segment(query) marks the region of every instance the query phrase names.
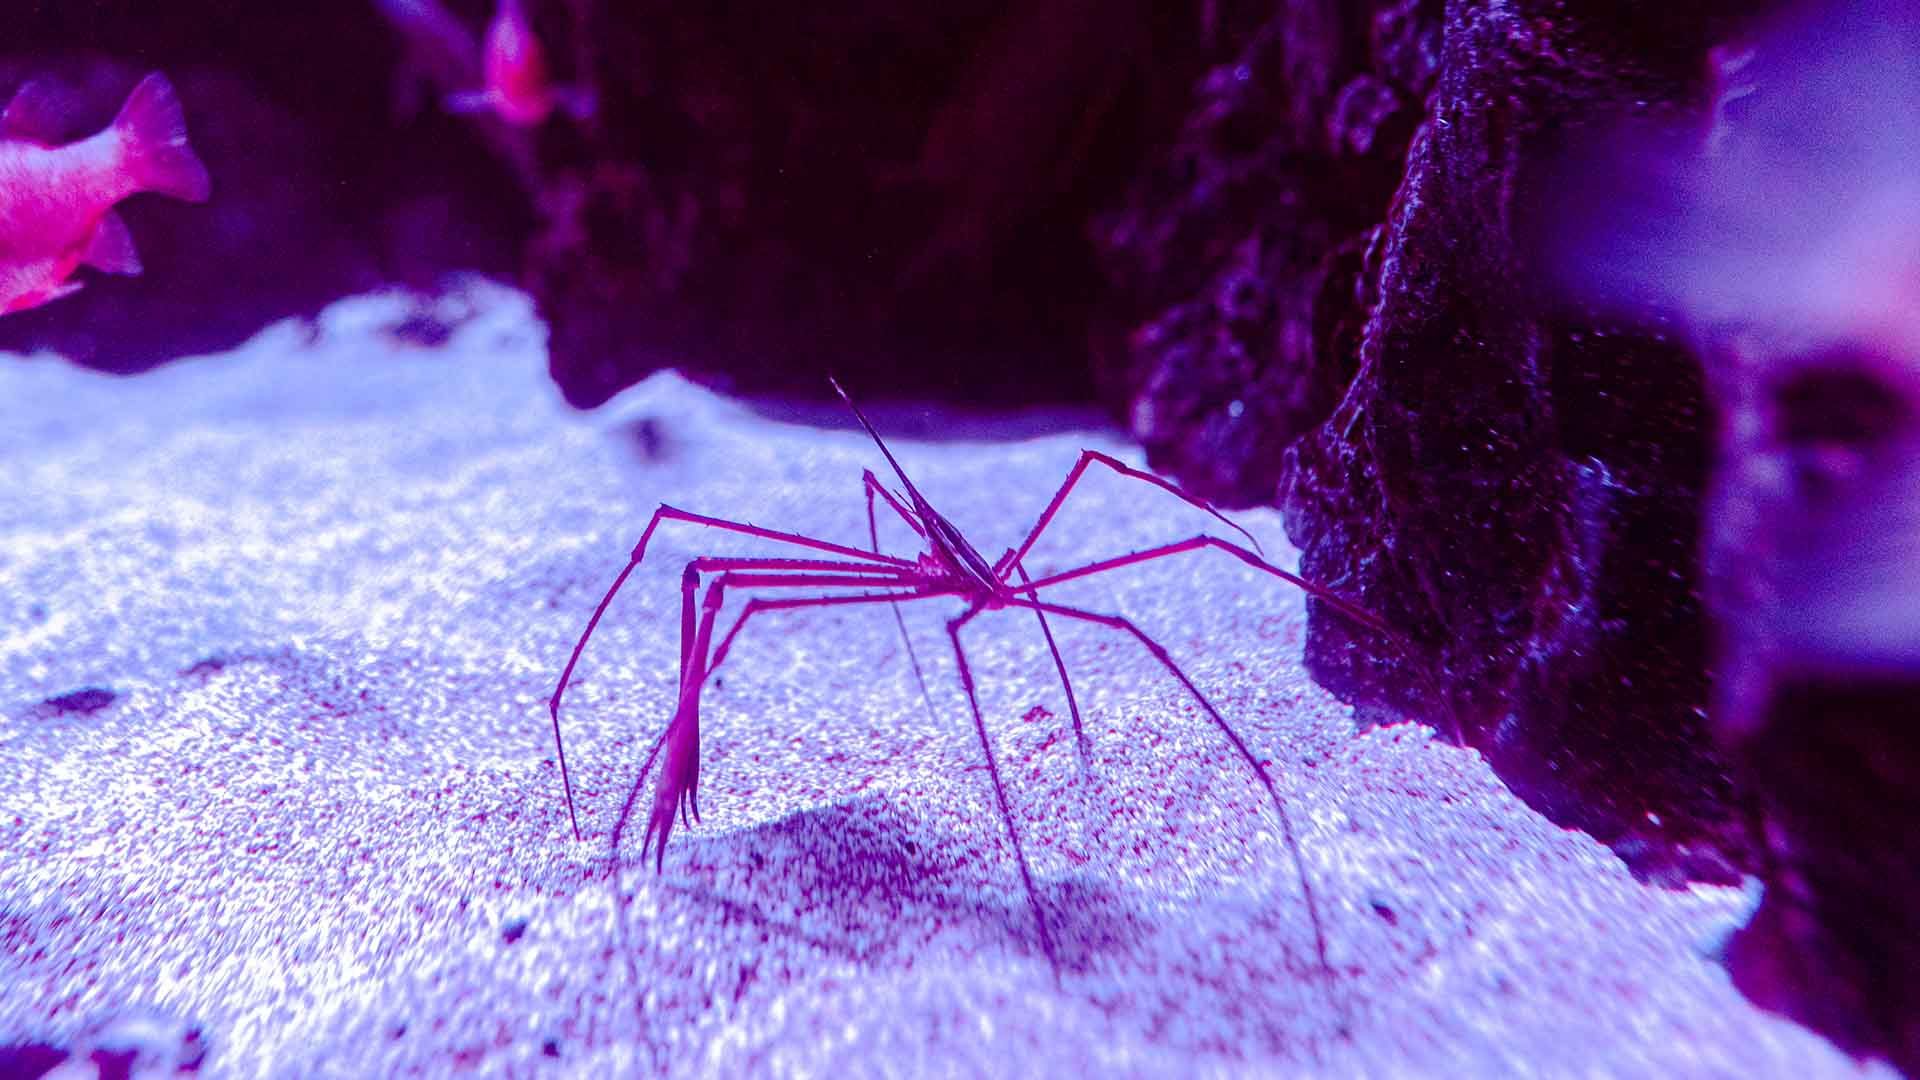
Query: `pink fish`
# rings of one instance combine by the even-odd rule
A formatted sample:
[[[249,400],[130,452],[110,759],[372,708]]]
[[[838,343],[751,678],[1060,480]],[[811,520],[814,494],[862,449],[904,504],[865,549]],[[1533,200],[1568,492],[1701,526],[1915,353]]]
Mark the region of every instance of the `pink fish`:
[[[449,96],[448,107],[457,112],[492,110],[508,123],[522,127],[533,127],[545,122],[557,106],[576,119],[583,119],[592,112],[591,96],[577,88],[556,86],[552,81],[543,49],[533,30],[522,0],[501,0],[482,47],[486,89]]]
[[[209,176],[188,145],[183,113],[173,89],[165,76],[155,72],[139,82],[110,126],[85,139],[58,146],[60,109],[44,83],[30,83],[20,89],[0,118],[0,314],[29,309],[77,291],[82,284],[68,279],[82,263],[110,273],[139,274],[142,265],[125,224],[112,209],[120,200],[147,190],[198,203],[209,195]]]

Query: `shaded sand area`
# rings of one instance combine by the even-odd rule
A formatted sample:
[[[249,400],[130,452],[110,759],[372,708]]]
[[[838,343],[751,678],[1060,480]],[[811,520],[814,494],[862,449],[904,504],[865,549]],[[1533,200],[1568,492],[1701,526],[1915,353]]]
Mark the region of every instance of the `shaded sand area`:
[[[1160,639],[1269,763],[1290,808],[1326,928],[1332,980],[1320,971],[1296,869],[1259,785],[1171,679],[1132,640],[1096,627],[1057,625],[1094,746],[1083,775],[1043,638],[1024,612],[983,615],[967,638],[988,721],[1063,962],[1058,978],[1041,951],[941,628],[954,600],[904,608],[932,699],[925,701],[884,607],[771,615],[744,634],[705,701],[701,824],[676,834],[661,876],[607,850],[614,818],[674,699],[680,569],[692,554],[776,551],[710,530],[665,528],[589,650],[565,714],[586,843],[568,832],[545,704],[573,639],[659,501],[861,545],[866,535],[859,471],[883,464],[857,429],[779,421],[662,374],[587,416],[566,409],[544,377],[543,331],[518,295],[478,285],[430,303],[389,294],[341,302],[311,325],[280,324],[237,351],[121,380],[48,359],[0,357],[0,1020],[0,1043],[68,1045],[116,1019],[197,1035],[202,1075],[363,1076],[474,1070],[488,1075],[1030,1073],[1082,1066],[1113,1074],[1853,1075],[1861,1071],[1822,1040],[1749,1007],[1710,956],[1753,901],[1738,890],[1638,886],[1607,850],[1524,809],[1474,755],[1406,726],[1366,731],[1299,669],[1304,606],[1294,590],[1218,554],[1191,555],[1060,586],[1058,600],[1132,617]],[[1084,446],[1137,458],[1111,434],[1030,417],[1001,422],[880,413],[881,427],[943,436],[894,446],[929,498],[991,557],[1018,540]],[[1028,561],[1035,574],[1203,531],[1207,517],[1140,484],[1095,474]],[[1274,553],[1288,552],[1274,513],[1237,516]],[[454,328],[443,344],[420,345],[423,309]],[[910,556],[912,536],[895,521],[882,542]]]

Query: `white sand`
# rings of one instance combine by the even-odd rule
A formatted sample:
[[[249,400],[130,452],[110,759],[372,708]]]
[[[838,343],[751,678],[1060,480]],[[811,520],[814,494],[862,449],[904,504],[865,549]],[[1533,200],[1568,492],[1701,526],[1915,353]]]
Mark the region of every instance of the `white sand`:
[[[568,411],[544,377],[543,333],[519,296],[477,286],[475,316],[440,350],[400,346],[382,332],[410,309],[397,295],[342,302],[309,331],[282,324],[234,353],[118,380],[44,358],[0,357],[0,1018],[0,1043],[70,1041],[111,1018],[154,1014],[203,1031],[206,1075],[589,1074],[636,1068],[690,1074],[1142,1073],[1829,1076],[1861,1072],[1821,1039],[1748,1006],[1708,954],[1752,902],[1738,890],[1644,888],[1590,838],[1551,826],[1508,794],[1474,753],[1435,744],[1417,727],[1354,733],[1350,712],[1303,677],[1298,593],[1218,554],[1192,555],[1060,588],[1059,600],[1127,614],[1158,636],[1278,773],[1327,923],[1334,984],[1319,975],[1297,876],[1261,791],[1175,684],[1132,641],[1095,627],[1057,627],[1096,745],[1093,777],[1080,779],[1062,696],[1033,619],[1016,611],[983,616],[967,633],[988,719],[1066,970],[1059,984],[1042,956],[940,627],[959,605],[933,600],[906,609],[933,694],[928,715],[885,608],[770,616],[743,637],[705,704],[702,825],[676,834],[661,877],[627,851],[619,919],[606,837],[644,751],[672,709],[681,565],[692,554],[775,550],[708,531],[668,527],[591,647],[565,714],[587,843],[569,837],[544,705],[568,648],[658,502],[860,544],[866,535],[859,470],[883,464],[860,433],[780,424],[663,374],[588,416]],[[1018,539],[1084,445],[1138,458],[1107,433],[1072,430],[1021,441],[897,442],[918,483],[990,558]],[[1096,474],[1028,562],[1036,573],[1202,531],[1206,517],[1142,485]],[[89,686],[119,695],[90,714],[40,704]],[[1274,513],[1238,516],[1272,550],[1287,552]],[[887,542],[913,555],[897,522]]]

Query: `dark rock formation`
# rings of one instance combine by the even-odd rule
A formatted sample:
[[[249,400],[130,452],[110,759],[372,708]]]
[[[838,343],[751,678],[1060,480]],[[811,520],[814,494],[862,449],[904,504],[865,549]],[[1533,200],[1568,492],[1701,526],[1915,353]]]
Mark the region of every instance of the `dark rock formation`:
[[[1125,177],[1159,101],[1178,100],[1159,85],[1180,79],[1200,21],[1180,5],[1052,0],[1029,4],[976,0],[965,4],[880,10],[848,3],[726,8],[658,4],[643,17],[602,5],[585,14],[583,63],[601,97],[593,122],[543,138],[537,150],[542,222],[528,254],[525,279],[551,329],[552,374],[572,403],[591,406],[667,362],[722,387],[824,396],[827,371],[866,393],[912,393],[957,401],[1084,401],[1090,393],[1080,349],[1097,282],[1083,220]]]
[[[1708,690],[1697,549],[1710,417],[1698,359],[1686,345],[1623,317],[1561,306],[1527,254],[1561,149],[1623,113],[1677,114],[1703,107],[1706,52],[1719,25],[1711,12],[1676,15],[1597,4],[1294,3],[1279,4],[1244,32],[1245,48],[1204,82],[1177,148],[1102,228],[1103,247],[1128,307],[1103,341],[1101,382],[1160,464],[1222,501],[1282,503],[1308,575],[1347,591],[1428,653],[1411,664],[1403,647],[1331,618],[1318,619],[1308,649],[1317,676],[1358,702],[1428,719],[1484,752],[1515,790],[1549,815],[1613,845],[1638,872],[1661,881],[1731,880],[1747,846],[1726,767],[1705,725]]]
[[[1352,376],[1370,245],[1403,169],[1406,148],[1437,70],[1440,44],[1439,3],[1352,4],[1316,0],[1275,5],[1229,5],[1212,67],[1193,90],[1186,120],[1172,146],[1094,227],[1110,286],[1094,334],[1094,364],[1102,395],[1152,454],[1154,462],[1208,497],[1234,506],[1272,503],[1286,446],[1325,417]]]
[[[1435,655],[1448,700],[1429,701],[1385,642],[1356,639],[1327,620],[1308,646],[1316,674],[1358,696],[1449,720],[1532,805],[1614,846],[1637,872],[1661,880],[1729,880],[1745,846],[1729,777],[1704,724],[1707,686],[1697,544],[1708,420],[1698,359],[1660,334],[1553,310],[1524,254],[1526,194],[1543,179],[1568,127],[1629,109],[1684,104],[1697,87],[1710,23],[1692,14],[1655,31],[1598,4],[1591,14],[1554,4],[1490,11],[1461,3],[1448,10],[1444,70],[1388,220],[1359,348],[1358,373],[1334,414],[1292,453],[1281,496],[1308,575],[1352,589]]]

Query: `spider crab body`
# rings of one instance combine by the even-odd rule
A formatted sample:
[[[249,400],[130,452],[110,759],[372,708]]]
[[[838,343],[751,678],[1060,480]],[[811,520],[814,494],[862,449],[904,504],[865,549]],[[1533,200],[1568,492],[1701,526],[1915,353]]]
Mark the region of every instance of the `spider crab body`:
[[[805,558],[695,557],[682,575],[681,674],[674,717],[645,760],[636,789],[658,762],[660,768],[641,856],[657,841],[656,870],[663,868],[664,850],[677,814],[685,825],[698,820],[699,698],[706,681],[722,665],[735,638],[755,615],[774,610],[885,603],[892,606],[923,694],[926,686],[898,609],[900,603],[943,596],[963,601],[964,610],[945,624],[973,724],[1032,911],[1040,945],[1058,976],[1058,958],[986,727],[961,638],[961,630],[983,611],[1023,608],[1033,611],[1046,640],[1068,702],[1072,728],[1084,763],[1090,748],[1066,666],[1051,632],[1049,616],[1107,627],[1131,636],[1179,683],[1226,739],[1269,796],[1298,875],[1322,974],[1331,989],[1333,979],[1322,924],[1287,808],[1266,768],[1234,729],[1159,643],[1129,619],[1051,602],[1042,596],[1047,587],[1159,558],[1214,548],[1299,587],[1343,616],[1390,636],[1384,624],[1324,588],[1266,562],[1251,535],[1204,502],[1169,482],[1095,451],[1085,450],[1021,544],[990,563],[918,491],[866,417],[834,383],[901,483],[904,495],[891,490],[869,469],[863,475],[871,548],[866,550],[661,505],[649,522],[625,567],[593,612],[549,702],[567,804],[576,837],[580,836],[559,724],[559,703],[585,646],[614,596],[639,564],[656,529],[669,520],[722,529],[805,550]],[[1097,465],[1158,488],[1211,515],[1247,541],[1248,547],[1207,534],[1113,557],[1032,579],[1020,564],[1087,469]],[[876,509],[882,502],[924,541],[927,548],[912,561],[879,552]],[[754,591],[717,643],[715,631],[729,589]],[[611,839],[617,852],[628,816],[623,810]]]

